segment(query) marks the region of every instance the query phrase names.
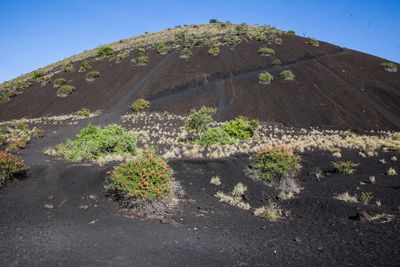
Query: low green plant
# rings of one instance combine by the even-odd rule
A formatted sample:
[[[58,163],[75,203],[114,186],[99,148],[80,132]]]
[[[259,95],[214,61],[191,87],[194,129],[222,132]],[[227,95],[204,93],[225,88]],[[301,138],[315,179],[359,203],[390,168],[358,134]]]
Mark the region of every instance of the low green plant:
[[[258,79],[260,83],[264,84],[268,84],[273,80],[273,76],[268,72],[263,72],[259,74],[259,78]]]
[[[40,81],[40,80],[44,75],[44,73],[43,72],[39,70],[36,70],[32,72],[32,74],[31,78],[36,81]]]
[[[280,66],[281,64],[281,60],[280,59],[276,59],[272,61],[272,65],[275,66]]]
[[[135,66],[142,66],[147,65],[149,61],[149,57],[146,55],[140,55],[135,58],[131,60],[131,63]]]
[[[143,55],[146,51],[145,48],[141,47],[140,46],[137,50],[137,51],[139,55]]]
[[[236,142],[236,139],[235,139],[228,134],[223,128],[217,127],[215,128],[210,128],[206,129],[202,135],[198,138],[194,140],[194,144],[196,144],[204,146],[210,146],[215,144],[224,145],[228,144],[232,144]]]
[[[131,108],[131,110],[135,112],[139,112],[144,110],[150,107],[150,102],[142,98],[135,100],[132,104],[130,108]]]
[[[210,25],[211,24],[215,24],[218,23],[218,20],[213,18],[209,20]]]
[[[187,132],[195,137],[200,137],[206,130],[213,121],[213,116],[216,112],[216,108],[215,108],[203,106],[198,110],[194,110],[196,109],[191,110],[189,116],[185,119],[184,124],[185,129]]]
[[[16,175],[26,170],[24,163],[19,157],[15,156],[8,152],[2,151],[0,151],[0,188],[4,185],[9,181],[13,179]]]
[[[208,54],[212,56],[217,56],[220,52],[220,48],[217,46],[213,46],[208,49]]]
[[[19,79],[17,80],[13,83],[13,87],[17,89],[21,89],[29,87],[31,84],[28,80],[24,79]]]
[[[259,54],[263,56],[267,56],[274,55],[275,53],[274,49],[266,47],[263,47],[258,50],[258,54]]]
[[[61,97],[64,97],[73,93],[76,89],[74,86],[68,85],[64,85],[60,87],[57,92],[57,95]]]
[[[83,60],[85,61],[82,61],[82,63],[79,69],[79,72],[85,72],[91,69],[92,67],[88,61],[87,60]]]
[[[82,129],[73,140],[69,139],[62,143],[47,151],[49,154],[61,156],[71,161],[78,162],[84,160],[99,160],[106,157],[114,158],[120,156],[134,156],[137,150],[137,138],[135,134],[127,131],[121,126],[114,124],[101,128],[90,124]]]
[[[104,57],[111,56],[114,52],[113,48],[109,46],[102,46],[98,48],[96,56],[100,58]]]
[[[56,87],[59,87],[65,84],[66,84],[67,80],[66,82],[66,79],[59,77],[61,78],[58,78],[53,81],[53,85]]]
[[[122,51],[124,52],[120,52],[117,56],[117,63],[120,63],[124,61],[129,54],[129,52],[127,51]]]
[[[85,118],[89,117],[91,113],[90,109],[86,108],[82,108],[82,109],[74,113],[76,114],[74,115]]]
[[[2,90],[0,90],[0,103],[6,102],[6,101],[10,100],[10,99],[7,94],[8,91],[4,89]]]
[[[301,160],[300,156],[294,154],[292,150],[282,146],[283,147],[272,147],[266,148],[258,153],[254,158],[252,162],[254,166],[257,175],[260,179],[268,182],[275,181],[279,181],[282,177],[290,175],[295,174],[301,169]]]
[[[128,197],[151,201],[165,199],[171,199],[174,194],[172,185],[173,179],[173,170],[163,159],[152,152],[147,152],[142,156],[134,160],[123,163],[114,167],[104,188],[107,190],[115,191]]]
[[[265,218],[268,221],[276,221],[282,217],[282,211],[280,207],[279,207],[277,203],[269,199],[266,205],[259,208],[256,208],[254,211],[254,215],[256,216]]]
[[[183,48],[180,52],[180,57],[183,58],[188,58],[192,56],[192,52],[190,48],[187,47]]]
[[[285,70],[283,71],[279,74],[279,77],[284,80],[292,80],[296,77],[295,76],[290,70]]]
[[[340,173],[347,175],[349,175],[355,172],[357,169],[359,165],[358,163],[354,163],[350,161],[335,161],[337,162],[332,162],[332,164],[336,170],[337,171]]]
[[[368,205],[372,199],[373,197],[372,192],[361,192],[360,198],[360,202],[365,205]]]
[[[231,137],[238,140],[246,140],[253,137],[254,134],[259,127],[259,123],[258,120],[249,120],[244,117],[238,117],[233,120],[228,121],[224,123],[222,127],[225,132]]]
[[[61,66],[61,70],[64,72],[74,71],[74,66],[72,62],[68,62],[70,63],[66,63]]]
[[[289,35],[294,35],[297,33],[293,30],[288,30],[287,33]]]
[[[171,51],[171,47],[164,43],[165,42],[160,42],[157,46],[157,50],[159,54],[166,54],[170,52]]]
[[[314,38],[310,38],[305,42],[308,44],[312,46],[318,47],[319,45],[319,41]]]
[[[91,71],[87,73],[86,78],[88,80],[93,80],[100,77],[101,76],[99,71]]]
[[[390,62],[386,62],[381,64],[383,66],[384,70],[388,71],[389,72],[397,72],[397,68],[396,64]]]

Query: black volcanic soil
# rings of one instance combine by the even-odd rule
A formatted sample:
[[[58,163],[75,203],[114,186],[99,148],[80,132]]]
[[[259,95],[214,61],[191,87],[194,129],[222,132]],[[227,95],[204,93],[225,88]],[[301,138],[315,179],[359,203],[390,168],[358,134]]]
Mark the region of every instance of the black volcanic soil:
[[[43,87],[36,83],[19,96],[6,103],[0,104],[0,121],[17,118],[70,113],[84,107],[92,109],[107,110],[118,105],[118,111],[127,111],[131,102],[139,97],[144,97],[151,100],[152,110],[186,113],[192,108],[204,105],[212,105],[219,108],[218,119],[225,120],[240,115],[257,118],[266,121],[276,121],[289,126],[302,127],[317,126],[323,128],[348,129],[400,129],[400,72],[394,73],[386,72],[380,64],[386,60],[321,42],[319,48],[307,45],[304,38],[293,36],[283,36],[283,45],[267,45],[277,51],[274,57],[263,57],[257,54],[258,48],[267,44],[257,41],[243,42],[234,48],[221,47],[221,54],[215,57],[209,56],[205,47],[193,47],[193,57],[187,60],[179,58],[177,50],[165,55],[159,55],[154,51],[149,51],[150,63],[143,67],[134,67],[128,62],[137,55],[134,51],[123,63],[118,64],[113,60],[106,59],[102,60],[88,59],[94,70],[99,70],[102,76],[94,82],[86,82],[84,73],[75,72],[59,73],[54,78],[63,77],[78,89],[72,95],[61,99],[56,96],[56,89],[50,84]],[[258,74],[262,71],[270,71],[276,77],[269,86],[257,83]],[[283,81],[278,78],[279,73],[286,69],[292,70],[296,76],[295,81]],[[282,62],[282,66],[274,67],[271,62],[278,57]],[[78,69],[80,64],[76,63],[74,69]]]

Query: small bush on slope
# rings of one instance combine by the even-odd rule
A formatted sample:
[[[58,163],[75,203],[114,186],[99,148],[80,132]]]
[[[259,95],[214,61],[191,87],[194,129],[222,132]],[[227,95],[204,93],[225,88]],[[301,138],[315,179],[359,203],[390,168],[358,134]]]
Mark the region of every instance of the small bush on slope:
[[[170,52],[171,51],[171,47],[166,44],[163,42],[159,43],[157,46],[157,50],[159,54],[166,54]]]
[[[36,70],[32,72],[32,79],[36,81],[40,81],[40,80],[44,75],[44,73],[43,72],[39,70]]]
[[[75,111],[75,115],[81,117],[86,118],[90,116],[91,114],[91,113],[90,109],[86,108],[82,108],[82,109],[76,112]]]
[[[73,140],[68,139],[63,143],[56,146],[52,149],[45,151],[49,154],[61,156],[69,160],[76,162],[83,160],[100,160],[106,157],[133,156],[136,152],[137,148],[136,143],[138,142],[135,134],[127,131],[121,126],[113,124],[102,128],[90,124],[82,129]]]
[[[92,67],[87,60],[84,60],[81,65],[79,69],[79,72],[84,72],[91,69]]]
[[[332,162],[333,165],[338,172],[347,175],[349,175],[353,173],[358,169],[356,168],[360,165],[358,163],[354,163],[350,161],[338,161],[336,162]]]
[[[220,52],[220,48],[217,46],[213,46],[208,49],[208,54],[212,56],[217,56]]]
[[[173,196],[173,188],[172,184],[173,178],[173,171],[171,168],[161,157],[157,156],[151,152],[147,152],[144,156],[140,157],[135,160],[126,162],[114,167],[105,186],[106,190],[117,191],[126,196],[150,201],[164,199],[171,199]]]
[[[98,48],[96,56],[99,57],[103,57],[110,56],[112,55],[114,51],[112,47],[108,46],[102,46]]]
[[[312,46],[318,47],[319,45],[319,41],[313,38],[309,38],[306,42],[308,44]]]
[[[394,63],[388,62],[380,64],[383,66],[386,71],[391,72],[397,72],[397,67]]]
[[[22,160],[8,152],[2,151],[0,151],[0,188],[4,185],[10,180],[12,180],[14,176],[23,171],[27,169],[26,168]]]
[[[59,87],[63,85],[67,82],[66,79],[62,78],[58,78],[54,80],[53,83],[54,87]]]
[[[61,70],[64,72],[74,71],[74,67],[72,63],[70,62],[68,63],[67,63],[61,66]]]
[[[142,98],[135,100],[132,104],[130,108],[135,112],[139,112],[144,110],[150,107],[150,102]]]
[[[255,156],[253,160],[253,164],[255,168],[257,176],[261,179],[268,182],[275,181],[279,181],[283,176],[287,176],[291,174],[291,172],[298,172],[301,168],[300,160],[301,161],[300,156],[295,155],[292,151],[284,147],[271,147],[273,148],[268,148],[260,152]]]
[[[205,131],[201,136],[201,137],[195,140],[194,143],[199,145],[208,146],[216,144],[224,145],[228,144],[232,144],[236,142],[236,139],[235,139],[228,134],[224,129],[218,127],[216,128],[210,128]]]
[[[183,48],[180,52],[180,58],[189,58],[191,55],[192,57],[192,53],[190,48],[187,47]]]
[[[279,77],[284,80],[292,80],[296,77],[295,76],[290,70],[285,70],[283,71],[279,74]]]
[[[263,47],[258,50],[258,54],[262,55],[263,56],[267,56],[274,55],[275,53],[275,51],[271,48],[265,47]]]
[[[203,106],[198,111],[193,109],[194,110],[191,110],[190,114],[185,120],[184,125],[185,129],[187,132],[195,137],[200,137],[206,130],[213,121],[213,117],[212,117],[215,113],[216,112],[216,108],[209,107]]]
[[[93,80],[100,77],[101,76],[99,71],[91,71],[87,73],[86,78],[88,80]]]
[[[273,76],[268,72],[263,72],[259,74],[259,78],[258,79],[261,84],[268,84],[273,80]]]
[[[65,97],[73,93],[76,89],[74,86],[66,85],[64,85],[60,87],[57,92],[57,96],[61,97]]]
[[[287,33],[289,35],[294,35],[297,33],[293,30],[288,30]]]
[[[135,58],[131,60],[131,63],[135,66],[143,66],[147,65],[149,61],[149,57],[146,55],[140,55]]]
[[[281,60],[280,59],[276,59],[272,61],[272,65],[277,66],[281,65]]]

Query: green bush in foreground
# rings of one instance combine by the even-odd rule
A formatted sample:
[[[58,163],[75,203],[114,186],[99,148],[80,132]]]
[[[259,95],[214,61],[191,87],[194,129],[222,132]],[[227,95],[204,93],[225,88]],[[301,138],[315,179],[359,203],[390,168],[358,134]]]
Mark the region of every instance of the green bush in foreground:
[[[19,157],[15,156],[8,152],[2,151],[0,151],[0,188],[10,180],[11,180],[15,177],[14,176],[21,172],[25,170],[26,168],[23,162]]]
[[[265,47],[263,47],[258,50],[258,54],[262,55],[263,56],[267,56],[274,55],[275,53],[275,51],[271,48]]]
[[[216,112],[216,108],[215,108],[203,106],[198,110],[191,110],[190,115],[185,119],[184,124],[185,129],[187,132],[195,137],[200,137],[206,130],[213,121],[213,116]]]
[[[355,172],[357,169],[359,165],[358,163],[354,163],[350,161],[338,161],[336,162],[332,162],[333,165],[336,170],[340,173],[347,175],[349,175]]]
[[[105,189],[108,190],[116,191],[130,197],[153,201],[167,198],[168,199],[172,198],[173,194],[173,189],[172,185],[173,177],[173,171],[171,168],[161,157],[157,156],[151,152],[147,152],[141,157],[135,160],[126,162],[114,167],[108,179]]]
[[[397,72],[397,68],[396,64],[389,62],[384,63],[380,64],[385,68],[383,69],[389,72]]]
[[[98,48],[96,56],[101,58],[102,57],[110,56],[112,55],[114,51],[112,47],[108,46],[102,46]]]
[[[274,147],[272,148],[268,148],[260,152],[254,157],[253,162],[257,176],[261,179],[268,182],[275,181],[279,181],[282,177],[290,175],[292,172],[296,173],[302,168],[300,163],[301,159],[300,156],[295,155],[292,151],[284,147]]]
[[[73,93],[76,89],[74,86],[68,85],[64,85],[60,87],[57,92],[57,96],[62,97],[68,96],[69,95]]]
[[[105,157],[115,157],[127,155],[131,156],[135,155],[137,148],[136,144],[137,142],[137,138],[135,134],[127,131],[121,126],[113,124],[102,128],[90,124],[82,129],[73,140],[67,139],[65,142],[54,147],[54,150],[49,153],[52,154],[62,156],[67,159],[76,162],[84,160],[99,160]]]
[[[144,110],[150,107],[150,102],[142,98],[135,100],[132,104],[130,108],[135,112],[139,112]]]
[[[295,76],[290,70],[285,70],[283,71],[279,74],[279,77],[284,80],[292,80],[296,77]]]
[[[149,61],[149,57],[146,55],[140,55],[135,58],[131,60],[131,63],[136,66],[143,66],[147,65]]]
[[[273,76],[268,72],[263,72],[259,74],[259,78],[258,79],[260,83],[264,84],[268,84],[273,80]]]

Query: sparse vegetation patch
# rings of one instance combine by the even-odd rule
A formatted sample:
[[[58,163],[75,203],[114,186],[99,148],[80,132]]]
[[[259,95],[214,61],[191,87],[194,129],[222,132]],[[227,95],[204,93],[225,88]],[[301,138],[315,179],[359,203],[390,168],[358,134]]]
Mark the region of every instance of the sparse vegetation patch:
[[[382,65],[385,71],[392,72],[397,72],[397,68],[396,64],[389,62],[384,63],[380,64]]]
[[[143,111],[144,110],[150,107],[150,102],[142,98],[141,98],[134,101],[131,106],[132,111],[137,112]]]
[[[57,92],[57,96],[60,97],[65,97],[73,93],[76,89],[74,86],[68,85],[64,85],[60,87]]]
[[[85,72],[91,69],[92,67],[88,61],[86,60],[84,60],[81,65],[79,69],[79,72]]]
[[[86,78],[87,81],[93,81],[101,76],[99,71],[91,71],[87,73]]]
[[[114,52],[113,48],[109,46],[102,46],[98,48],[96,56],[100,58],[102,58],[107,56],[111,56]]]
[[[335,161],[337,162],[332,162],[333,165],[338,172],[347,175],[349,175],[355,172],[357,169],[359,165],[358,163],[354,163],[350,161]]]
[[[271,48],[265,47],[263,47],[258,50],[258,54],[262,55],[263,56],[268,56],[275,55],[275,51]]]
[[[62,85],[66,84],[67,80],[66,82],[66,79],[62,78],[58,78],[53,81],[53,86],[57,88],[58,87],[62,86]]]
[[[23,161],[18,157],[11,154],[11,153],[3,151],[0,151],[0,188],[10,181],[17,175],[27,170],[26,169],[26,168]]]
[[[317,39],[313,38],[309,38],[306,42],[308,44],[312,46],[317,47],[319,46],[319,41]]]
[[[295,76],[290,70],[286,70],[282,71],[279,75],[280,78],[284,80],[294,80]]]
[[[147,65],[149,61],[149,57],[146,55],[140,55],[135,58],[131,60],[131,63],[135,66],[143,66]]]
[[[263,72],[259,74],[259,78],[258,79],[261,84],[271,84],[269,83],[273,80],[273,76],[268,72]]]
[[[219,55],[220,51],[220,48],[217,46],[213,46],[208,49],[208,54],[212,56],[216,56]]]

